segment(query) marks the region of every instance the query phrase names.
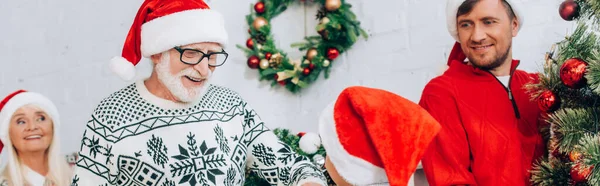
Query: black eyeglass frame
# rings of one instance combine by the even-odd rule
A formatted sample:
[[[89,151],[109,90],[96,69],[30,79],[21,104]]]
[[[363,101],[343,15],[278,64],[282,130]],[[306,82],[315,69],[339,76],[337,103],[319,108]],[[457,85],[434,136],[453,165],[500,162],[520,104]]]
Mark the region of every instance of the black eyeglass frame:
[[[199,50],[193,49],[183,49],[177,46],[175,46],[174,49],[180,53],[180,61],[185,64],[190,65],[194,65],[198,64],[206,57],[208,57],[210,61],[210,56],[213,54],[224,54],[225,56],[225,58],[221,64],[217,65],[212,65],[209,63],[208,65],[212,67],[217,67],[221,66],[227,61],[228,57],[228,54],[223,48],[221,52],[210,52],[207,54]],[[185,51],[188,51],[186,50],[198,52],[202,54],[202,55],[198,61],[194,63],[189,63],[184,61],[183,59],[183,55]]]

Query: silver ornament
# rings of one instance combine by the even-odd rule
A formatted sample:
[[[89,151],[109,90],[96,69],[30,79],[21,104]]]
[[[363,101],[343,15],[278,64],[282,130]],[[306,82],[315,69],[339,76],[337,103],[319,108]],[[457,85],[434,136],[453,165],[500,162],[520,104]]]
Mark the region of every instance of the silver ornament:
[[[323,168],[324,170],[325,163],[325,159],[322,155],[318,154],[317,154],[313,156],[313,163],[319,167],[319,168]]]

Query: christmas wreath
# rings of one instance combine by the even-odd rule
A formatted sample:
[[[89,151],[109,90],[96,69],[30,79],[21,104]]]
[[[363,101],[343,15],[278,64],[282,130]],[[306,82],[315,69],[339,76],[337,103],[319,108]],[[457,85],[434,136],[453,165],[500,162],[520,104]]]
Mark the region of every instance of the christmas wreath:
[[[288,6],[298,0],[262,0],[252,6],[254,11],[246,16],[249,27],[248,33],[250,37],[246,42],[246,48],[240,45],[236,46],[245,52],[248,58],[247,63],[250,68],[259,70],[260,74],[260,80],[267,80],[272,81],[272,86],[279,84],[286,87],[291,92],[297,92],[302,88],[315,81],[323,71],[325,78],[328,78],[332,64],[339,55],[349,50],[352,45],[356,42],[361,35],[366,39],[368,37],[366,33],[360,26],[360,22],[356,20],[356,16],[350,9],[352,5],[345,3],[345,0],[314,0],[314,3],[320,3],[322,6],[315,17],[320,21],[316,29],[320,36],[313,36],[305,37],[305,41],[291,45],[307,53],[301,59],[297,60],[289,59],[285,52],[276,47],[271,31],[270,20],[286,10]],[[303,3],[309,3],[302,0]]]

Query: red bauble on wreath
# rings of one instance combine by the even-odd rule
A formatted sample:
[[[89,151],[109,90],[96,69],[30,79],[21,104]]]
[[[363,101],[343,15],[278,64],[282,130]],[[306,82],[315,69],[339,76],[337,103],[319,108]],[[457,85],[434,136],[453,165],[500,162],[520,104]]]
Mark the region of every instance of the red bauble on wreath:
[[[560,102],[561,102],[559,97],[555,95],[552,91],[546,90],[548,91],[544,91],[538,98],[538,106],[542,111],[547,112],[552,112],[556,110],[560,107]]]
[[[246,45],[249,49],[253,49],[254,48],[254,44],[252,38],[250,38],[246,41]]]
[[[311,69],[309,68],[304,68],[303,71],[303,75],[307,76],[310,75],[311,71]]]
[[[260,59],[256,56],[250,56],[252,57],[248,58],[247,63],[248,66],[253,69],[257,69],[259,67]]]
[[[254,8],[257,13],[261,14],[265,12],[265,6],[263,2],[259,2],[255,4]]]
[[[573,0],[567,0],[562,3],[561,4],[559,8],[559,13],[562,18],[567,21],[570,21],[578,17],[579,17],[579,5]]]
[[[573,58],[566,60],[563,64],[560,69],[560,78],[564,85],[570,88],[577,89],[578,89],[584,86],[587,82],[585,78],[585,75],[586,69],[588,65],[586,62],[581,59],[577,58]]]
[[[329,60],[333,60],[337,58],[339,55],[339,50],[336,48],[329,48],[327,51],[327,57]]]

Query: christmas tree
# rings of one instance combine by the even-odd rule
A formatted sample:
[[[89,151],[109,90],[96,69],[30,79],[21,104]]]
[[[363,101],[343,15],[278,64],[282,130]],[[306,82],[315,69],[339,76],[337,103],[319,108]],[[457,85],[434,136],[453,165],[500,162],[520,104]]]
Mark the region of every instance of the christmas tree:
[[[546,54],[546,62],[544,66],[544,73],[540,75],[540,82],[527,86],[533,93],[531,98],[537,100],[540,108],[547,113],[544,118],[548,125],[542,130],[548,143],[548,155],[537,161],[531,171],[532,175],[531,180],[532,185],[600,185],[600,50],[599,38],[600,34],[600,0],[567,0],[560,5],[559,12],[561,17],[568,21],[575,21],[576,25],[575,29],[570,36],[552,46],[551,50]]]

